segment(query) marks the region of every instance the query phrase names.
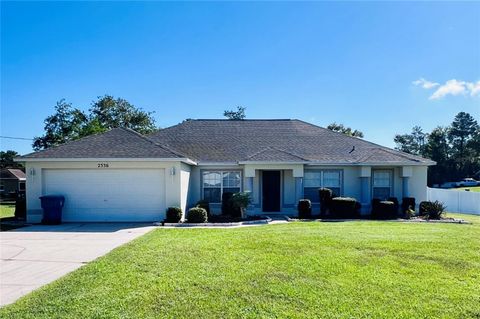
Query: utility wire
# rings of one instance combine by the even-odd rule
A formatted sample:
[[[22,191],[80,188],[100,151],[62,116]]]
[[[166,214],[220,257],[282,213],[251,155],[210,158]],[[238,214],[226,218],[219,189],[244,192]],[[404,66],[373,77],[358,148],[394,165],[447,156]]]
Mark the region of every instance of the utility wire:
[[[23,140],[31,140],[29,141],[34,140],[30,138],[16,137],[4,136],[0,136],[0,138],[10,139]]]

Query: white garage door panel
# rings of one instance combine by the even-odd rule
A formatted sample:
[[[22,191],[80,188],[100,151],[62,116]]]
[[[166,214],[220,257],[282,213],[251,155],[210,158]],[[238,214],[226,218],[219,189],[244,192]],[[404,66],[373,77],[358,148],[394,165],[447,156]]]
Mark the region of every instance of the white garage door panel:
[[[165,207],[165,178],[163,169],[101,169],[97,170],[79,169],[72,170],[60,169],[48,169],[43,171],[43,194],[60,194],[65,196],[65,206],[63,210],[63,221],[158,221],[164,219]]]

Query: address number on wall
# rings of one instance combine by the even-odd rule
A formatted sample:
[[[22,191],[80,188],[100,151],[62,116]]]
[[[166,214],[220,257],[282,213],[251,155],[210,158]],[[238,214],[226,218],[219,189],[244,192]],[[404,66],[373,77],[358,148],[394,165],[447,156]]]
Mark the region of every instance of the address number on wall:
[[[97,166],[97,168],[109,168],[109,164],[107,163],[98,163]]]

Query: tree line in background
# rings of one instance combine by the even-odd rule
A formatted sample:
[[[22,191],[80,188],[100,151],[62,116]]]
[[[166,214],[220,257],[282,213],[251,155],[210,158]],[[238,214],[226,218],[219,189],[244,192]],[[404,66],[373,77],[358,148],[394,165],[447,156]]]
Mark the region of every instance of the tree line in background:
[[[398,150],[431,159],[438,164],[428,169],[428,183],[430,186],[434,184],[439,184],[450,181],[455,181],[467,177],[479,177],[480,171],[480,127],[475,119],[469,113],[463,112],[459,112],[455,117],[451,125],[445,127],[439,126],[435,128],[429,133],[425,133],[420,126],[414,126],[411,133],[407,134],[398,134],[394,137],[394,141]]]

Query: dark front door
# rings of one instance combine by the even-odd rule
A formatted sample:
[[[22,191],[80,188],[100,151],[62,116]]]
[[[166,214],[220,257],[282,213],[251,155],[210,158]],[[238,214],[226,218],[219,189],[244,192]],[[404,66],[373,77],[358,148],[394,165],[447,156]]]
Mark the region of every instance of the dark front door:
[[[263,171],[262,178],[262,187],[263,209],[264,212],[280,212],[280,171]]]

